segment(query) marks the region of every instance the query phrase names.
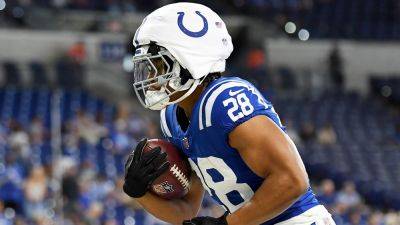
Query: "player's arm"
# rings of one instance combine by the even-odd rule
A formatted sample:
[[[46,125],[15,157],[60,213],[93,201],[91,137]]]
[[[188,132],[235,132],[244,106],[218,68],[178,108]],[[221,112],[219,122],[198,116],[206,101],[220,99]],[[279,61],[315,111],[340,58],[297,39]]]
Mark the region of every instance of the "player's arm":
[[[272,120],[265,116],[261,115],[252,118],[236,127],[229,135],[229,144],[238,151],[243,159],[250,168],[258,175],[265,178],[264,182],[255,193],[251,200],[238,210],[226,218],[229,225],[240,225],[244,224],[249,225],[258,225],[277,216],[289,207],[303,194],[304,194],[309,186],[309,180],[302,161],[294,144],[288,137]]]
[[[146,193],[143,197],[135,199],[145,210],[153,215],[159,219],[172,224],[182,224],[183,221],[194,217],[198,214],[201,204],[203,198],[204,190],[198,177],[193,173],[191,179],[191,186],[189,191],[183,198],[179,199],[166,200],[159,197],[149,192]]]
[[[150,213],[156,217],[166,222],[173,224],[181,224],[185,219],[189,219],[197,215],[200,207],[204,192],[204,190],[198,178],[193,174],[191,178],[191,187],[188,193],[182,199],[172,200],[166,200],[148,192],[149,187],[154,180],[170,167],[166,159],[166,153],[162,153],[159,148],[154,148],[149,152],[143,153],[143,149],[148,139],[144,139],[139,142],[135,149],[130,155],[125,166],[125,181],[123,189],[126,194],[135,199]]]

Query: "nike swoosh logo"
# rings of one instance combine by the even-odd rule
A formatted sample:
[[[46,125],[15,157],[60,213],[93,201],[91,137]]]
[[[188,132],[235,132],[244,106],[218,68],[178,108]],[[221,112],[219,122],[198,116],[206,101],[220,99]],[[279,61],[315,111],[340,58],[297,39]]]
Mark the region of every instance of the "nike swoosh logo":
[[[230,96],[232,96],[236,95],[244,90],[245,89],[239,89],[241,90],[234,91],[230,90],[229,93]]]

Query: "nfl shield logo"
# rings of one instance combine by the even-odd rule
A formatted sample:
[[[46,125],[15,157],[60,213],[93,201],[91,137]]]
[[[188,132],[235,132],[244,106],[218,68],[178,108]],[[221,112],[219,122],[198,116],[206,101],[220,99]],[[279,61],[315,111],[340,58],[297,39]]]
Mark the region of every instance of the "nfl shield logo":
[[[189,147],[189,142],[187,137],[184,137],[182,140],[184,148],[187,149],[189,149],[190,145]]]
[[[174,186],[170,184],[166,181],[167,182],[164,182],[160,184],[154,185],[153,188],[155,192],[163,194],[170,193],[174,191],[173,187]]]

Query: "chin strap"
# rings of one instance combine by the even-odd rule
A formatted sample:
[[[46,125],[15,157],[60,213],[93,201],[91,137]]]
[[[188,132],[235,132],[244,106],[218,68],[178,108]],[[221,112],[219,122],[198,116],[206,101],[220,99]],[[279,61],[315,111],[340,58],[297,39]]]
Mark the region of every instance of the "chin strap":
[[[189,89],[179,98],[174,101],[170,101],[170,96],[174,95],[173,94],[184,90],[176,90],[170,95],[167,94],[165,89],[164,86],[161,90],[157,91],[151,91],[149,90],[146,92],[145,99],[147,107],[148,108],[152,110],[161,110],[167,106],[173,104],[177,103],[188,97],[189,95],[193,93],[193,92],[201,82],[200,80],[193,80],[193,81]]]
[[[195,80],[194,81],[189,89],[189,90],[186,91],[186,93],[176,100],[168,103],[168,105],[170,104],[174,104],[179,102],[181,101],[190,95],[197,87],[200,83],[201,83],[199,79]]]
[[[203,77],[205,78],[199,79],[195,79],[197,80],[191,79],[187,82],[190,82],[190,80],[193,80],[193,82],[191,86],[187,92],[182,96],[178,99],[174,101],[169,103],[169,104],[173,104],[179,102],[183,100],[187,97],[194,92],[194,91],[199,85],[203,83],[203,82],[208,76]],[[179,91],[181,91],[180,89]]]

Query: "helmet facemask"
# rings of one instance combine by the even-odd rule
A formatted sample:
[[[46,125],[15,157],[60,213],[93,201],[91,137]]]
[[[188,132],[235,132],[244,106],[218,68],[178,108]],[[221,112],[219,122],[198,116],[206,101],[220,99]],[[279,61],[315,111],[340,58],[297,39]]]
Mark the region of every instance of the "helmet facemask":
[[[154,110],[160,110],[171,104],[181,101],[193,92],[197,86],[201,83],[200,80],[190,79],[182,79],[182,68],[177,60],[171,55],[169,51],[164,48],[154,44],[150,44],[137,49],[133,58],[134,68],[134,89],[141,104],[146,108]],[[173,95],[182,91],[186,91],[183,95],[177,98],[178,95],[174,96]]]

